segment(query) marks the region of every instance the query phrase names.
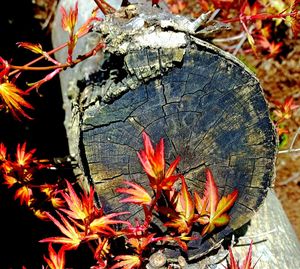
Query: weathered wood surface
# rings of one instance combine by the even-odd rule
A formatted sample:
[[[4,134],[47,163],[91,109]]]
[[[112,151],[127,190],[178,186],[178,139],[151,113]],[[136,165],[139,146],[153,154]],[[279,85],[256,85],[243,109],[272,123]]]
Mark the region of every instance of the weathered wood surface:
[[[274,178],[274,164],[276,153],[276,142],[274,129],[268,115],[268,108],[258,81],[250,71],[235,58],[198,38],[188,28],[182,29],[167,15],[156,14],[156,18],[152,16],[158,10],[151,10],[151,15],[133,18],[129,23],[124,12],[117,18],[111,18],[108,22],[100,24],[95,32],[81,42],[79,49],[86,51],[102,38],[107,42],[107,48],[104,55],[100,54],[61,75],[62,89],[66,113],[65,123],[68,135],[71,153],[78,161],[82,170],[90,184],[95,184],[102,204],[107,212],[127,210],[126,205],[120,205],[118,195],[113,191],[123,179],[135,180],[145,185],[147,180],[139,164],[136,153],[142,148],[141,133],[145,129],[155,143],[164,136],[166,144],[167,161],[171,162],[178,154],[182,158],[179,169],[188,180],[189,188],[196,189],[201,193],[204,187],[204,167],[210,167],[216,179],[222,195],[230,192],[237,187],[240,194],[237,202],[231,212],[231,222],[227,227],[212,237],[198,242],[191,242],[189,253],[190,258],[201,256],[213,247],[218,247],[220,242],[227,236],[250,220],[264,200]],[[271,213],[261,213],[252,220],[251,228],[262,223],[266,226],[272,224]],[[59,15],[54,22],[53,39],[54,46],[63,42],[59,28]],[[271,239],[270,246],[263,244],[269,251],[272,260],[277,255],[273,248],[278,244]],[[285,237],[295,246],[291,249],[295,253],[299,253],[299,246],[295,237]],[[286,215],[273,198],[280,213],[278,217],[284,221]],[[169,21],[168,28],[164,28],[160,20]],[[287,225],[282,226],[286,234],[290,234]],[[55,56],[62,61],[63,52]],[[258,233],[264,232],[263,227],[259,227]],[[133,206],[131,212],[138,211]],[[180,253],[169,254],[174,257]]]

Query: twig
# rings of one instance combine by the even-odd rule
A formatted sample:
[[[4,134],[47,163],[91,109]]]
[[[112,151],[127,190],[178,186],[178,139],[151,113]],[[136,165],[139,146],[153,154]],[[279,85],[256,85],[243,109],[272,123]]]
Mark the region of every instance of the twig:
[[[291,144],[289,148],[285,150],[278,151],[278,154],[289,153],[299,152],[300,150],[300,148],[293,148],[297,138],[299,136],[300,132],[300,126],[299,126],[296,132],[293,137]]]
[[[243,36],[240,41],[237,45],[235,49],[232,54],[235,55],[236,55],[243,45],[247,39],[247,35],[246,32],[243,32]],[[255,27],[256,26],[252,25],[248,28],[250,29],[248,30],[251,35],[252,30],[253,31]]]
[[[217,38],[213,39],[213,42],[220,43],[224,43],[233,41],[238,40],[244,37],[245,36],[244,32],[242,32],[239,34],[231,37],[223,38]]]
[[[279,186],[287,185],[289,183],[298,180],[296,179],[300,177],[300,172],[296,172],[298,173],[295,173],[290,177],[283,181],[277,184]]]
[[[220,11],[220,9],[216,9],[212,14],[208,20],[208,22],[213,21],[211,20],[215,20],[214,19],[218,14]]]
[[[276,228],[275,228],[270,231],[265,232],[253,235],[243,236],[238,238],[240,241],[240,239],[243,240],[247,240],[255,238],[263,237],[269,234],[271,234],[279,230]],[[239,245],[238,243],[237,246]]]

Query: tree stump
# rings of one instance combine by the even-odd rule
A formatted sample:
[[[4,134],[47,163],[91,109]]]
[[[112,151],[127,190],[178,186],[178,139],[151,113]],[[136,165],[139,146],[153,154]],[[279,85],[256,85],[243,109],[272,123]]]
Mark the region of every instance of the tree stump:
[[[137,153],[142,147],[141,133],[145,130],[156,144],[161,137],[165,139],[166,162],[171,163],[177,156],[181,156],[179,170],[186,178],[189,189],[203,193],[205,180],[204,169],[208,166],[212,171],[221,195],[225,195],[237,188],[240,196],[230,212],[231,219],[229,225],[205,239],[190,242],[188,253],[183,253],[177,248],[165,251],[168,260],[176,259],[182,254],[187,262],[186,268],[192,268],[220,262],[206,259],[213,249],[219,249],[222,242],[251,221],[250,229],[255,226],[257,234],[266,226],[273,224],[275,219],[285,232],[281,240],[295,244],[289,250],[298,258],[300,252],[298,242],[287,221],[283,211],[273,193],[269,194],[270,199],[276,206],[278,213],[275,217],[267,204],[264,213],[255,214],[263,203],[275,177],[276,134],[269,116],[269,110],[259,83],[253,73],[236,58],[202,39],[208,35],[213,27],[205,27],[205,14],[197,21],[174,15],[155,7],[145,4],[125,8],[96,25],[91,33],[80,41],[76,53],[81,54],[94,47],[97,42],[106,42],[106,48],[94,57],[65,72],[60,76],[66,116],[65,123],[69,141],[70,153],[79,163],[79,171],[84,177],[83,186],[94,185],[98,194],[98,202],[106,212],[130,211],[135,213],[135,217],[139,216],[138,207],[118,203],[121,197],[114,191],[124,179],[133,180],[146,187],[147,179],[137,158]],[[258,261],[257,268],[280,268],[292,264],[285,258],[280,263],[274,262],[288,250],[273,252],[280,242],[274,242],[271,237],[269,245],[263,243],[271,262],[264,263],[264,267],[260,267]],[[55,47],[64,42],[66,38],[59,26],[60,16],[58,12],[53,25],[53,43]],[[85,10],[81,15],[82,22],[92,7],[83,6],[86,1],[79,1],[79,7]],[[55,57],[62,62],[66,57],[66,51],[60,51]],[[295,257],[293,269],[299,267],[299,261]],[[67,5],[67,1],[61,1],[60,5]],[[262,253],[253,253],[258,256]],[[292,259],[289,253],[287,258]]]

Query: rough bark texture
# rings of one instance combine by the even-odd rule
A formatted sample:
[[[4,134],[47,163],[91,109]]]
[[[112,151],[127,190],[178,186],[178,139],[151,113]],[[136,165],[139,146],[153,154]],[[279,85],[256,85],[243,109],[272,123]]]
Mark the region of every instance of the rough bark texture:
[[[95,185],[101,204],[107,212],[129,210],[139,215],[138,208],[118,203],[121,197],[113,191],[125,179],[134,180],[146,186],[147,180],[138,161],[136,153],[142,148],[141,133],[144,129],[156,144],[162,136],[166,143],[166,158],[169,163],[179,154],[182,158],[179,168],[186,178],[190,189],[194,189],[202,193],[204,188],[204,168],[209,167],[215,176],[221,195],[226,195],[236,187],[239,191],[239,198],[230,213],[231,220],[228,226],[209,238],[191,242],[187,259],[199,258],[209,251],[220,246],[221,242],[252,218],[249,234],[261,233],[271,224],[282,228],[285,234],[269,233],[267,242],[260,243],[266,254],[266,261],[263,268],[274,268],[288,266],[285,259],[277,259],[281,253],[284,258],[283,249],[280,254],[274,247],[285,240],[291,247],[290,251],[299,256],[299,245],[278,201],[272,192],[260,213],[253,216],[263,202],[274,178],[274,163],[276,151],[276,142],[274,129],[269,118],[268,108],[258,81],[254,76],[243,64],[233,57],[199,38],[206,35],[212,28],[206,31],[204,26],[181,17],[176,17],[149,7],[142,10],[133,9],[120,12],[117,17],[111,17],[96,27],[91,35],[81,42],[79,49],[87,50],[100,40],[105,40],[107,46],[104,52],[61,75],[62,89],[66,112],[66,125],[70,146],[70,152],[77,160],[88,183]],[[59,15],[54,24],[53,38],[54,46],[61,42],[61,32],[56,28],[59,22]],[[168,252],[168,258],[175,258],[182,253],[176,249]],[[198,263],[193,262],[188,268],[200,267]],[[226,251],[213,257],[218,260]],[[270,201],[276,208],[268,209]],[[63,52],[56,57],[62,61]],[[205,264],[215,263],[207,260]]]

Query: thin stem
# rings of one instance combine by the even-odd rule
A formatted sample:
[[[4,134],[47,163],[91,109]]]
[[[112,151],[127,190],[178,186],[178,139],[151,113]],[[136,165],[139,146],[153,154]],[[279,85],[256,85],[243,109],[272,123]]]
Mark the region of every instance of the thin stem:
[[[159,186],[155,194],[155,198],[151,201],[151,205],[150,205],[149,209],[144,208],[145,216],[145,221],[144,226],[147,227],[150,223],[152,219],[153,214],[152,213],[154,209],[154,208],[158,201],[161,196],[162,192],[162,190]]]
[[[238,238],[240,240],[247,240],[256,238],[265,237],[267,235],[277,232],[278,230],[279,229],[275,228],[269,231],[263,232],[258,234],[252,235],[243,236]],[[238,246],[239,246],[239,244],[235,245]]]
[[[24,66],[10,65],[11,70],[12,69],[15,69],[19,71],[43,71],[54,70],[59,68],[63,68],[64,69],[71,66],[71,64],[67,63],[66,64],[62,64],[49,66],[39,67]]]
[[[105,16],[106,15],[108,14],[107,9],[111,12],[114,12],[115,10],[115,8],[113,7],[105,1],[101,0],[94,0],[94,1],[98,7],[102,12]]]
[[[298,136],[300,132],[300,128],[299,126],[293,138],[290,146],[289,149],[293,149],[295,143]]]
[[[11,69],[15,69],[19,71],[46,71],[58,69],[64,69],[75,66],[75,65],[92,56],[100,50],[105,47],[105,44],[103,43],[99,43],[97,46],[87,53],[82,56],[79,57],[75,60],[69,63],[62,64],[56,65],[47,66],[39,67],[35,67],[29,66],[29,64],[23,66],[11,65],[10,66]],[[12,71],[11,74],[13,73]]]
[[[244,38],[244,32],[242,32],[239,34],[231,37],[223,38],[217,38],[213,39],[213,43],[214,42],[220,43],[229,42],[241,39],[243,36]]]
[[[232,54],[235,55],[236,55],[243,45],[247,39],[247,35],[246,32],[243,32],[243,36],[240,41],[236,46],[235,49]],[[251,25],[248,30],[247,30],[250,35],[252,31],[253,31],[255,27],[254,25]]]
[[[22,66],[23,67],[28,67],[40,61],[41,60],[45,59],[45,56],[43,55]],[[67,42],[54,49],[46,53],[49,55],[51,55],[67,46]],[[9,73],[9,76],[11,76],[19,72],[19,70],[17,69]],[[11,64],[10,66],[12,66]]]
[[[278,154],[293,153],[300,152],[300,148],[295,148],[297,149],[290,149],[278,151]]]
[[[48,55],[51,55],[60,50],[68,46],[68,42],[66,42],[61,45],[47,52]],[[45,59],[45,57],[46,56],[42,55],[41,56],[33,60],[22,66],[24,69],[24,67],[28,67],[40,61],[41,60]],[[9,76],[11,76],[19,72],[19,70],[17,69],[9,73]],[[86,32],[82,32],[79,36],[78,34],[78,38],[80,38],[84,36],[89,32],[87,30]],[[52,70],[56,68],[51,68],[53,69],[45,69],[48,70]],[[39,72],[42,69],[38,69]],[[11,67],[13,66],[12,64]],[[55,67],[58,68],[60,67]],[[27,70],[29,70],[28,68]],[[45,70],[44,68],[43,70]]]
[[[290,177],[283,181],[279,183],[276,184],[279,186],[283,186],[289,184],[291,182],[295,182],[299,181],[300,172],[296,172],[298,173],[295,173]]]
[[[296,140],[300,133],[300,126],[299,126],[293,137],[291,144],[289,148],[285,150],[278,151],[278,154],[291,153],[299,152],[300,150],[300,148],[293,148],[295,144]]]

